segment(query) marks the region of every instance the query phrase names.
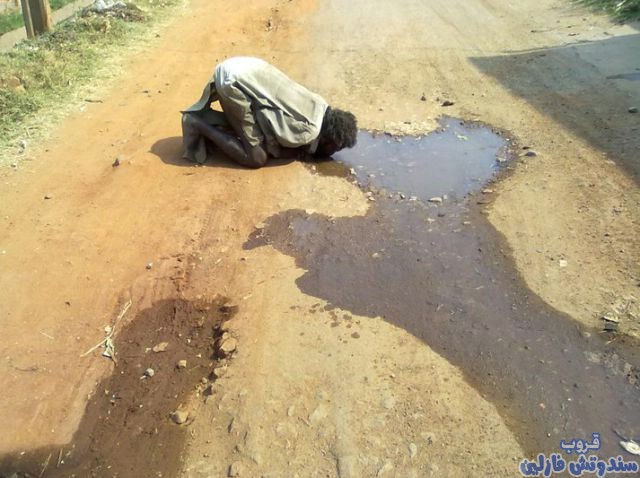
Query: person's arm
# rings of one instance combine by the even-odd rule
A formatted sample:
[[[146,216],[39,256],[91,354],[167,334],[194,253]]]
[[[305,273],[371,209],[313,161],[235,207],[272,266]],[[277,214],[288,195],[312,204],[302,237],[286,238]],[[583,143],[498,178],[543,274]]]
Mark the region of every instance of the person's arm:
[[[243,91],[238,88],[234,85],[225,85],[220,89],[219,96],[220,103],[227,119],[235,132],[240,139],[235,138],[246,153],[246,157],[242,157],[230,155],[234,160],[245,166],[256,168],[263,166],[266,162],[268,158],[264,145],[265,139],[263,134],[257,123],[251,107],[251,103]]]

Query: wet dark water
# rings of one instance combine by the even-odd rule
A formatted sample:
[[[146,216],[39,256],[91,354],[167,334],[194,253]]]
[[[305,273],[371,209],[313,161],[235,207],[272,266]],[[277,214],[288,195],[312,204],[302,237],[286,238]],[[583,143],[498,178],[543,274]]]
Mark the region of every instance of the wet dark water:
[[[524,286],[503,243],[479,209],[474,195],[464,200],[433,204],[420,200],[400,201],[381,191],[365,217],[333,218],[292,209],[272,217],[246,242],[247,249],[269,245],[295,258],[297,265],[307,271],[296,283],[304,293],[324,299],[330,304],[363,316],[380,316],[416,336],[464,372],[467,381],[496,406],[528,454],[558,452],[560,439],[589,438],[594,431],[602,434],[601,457],[624,455],[615,431],[630,438],[640,438],[640,389],[638,385],[639,356],[634,347],[612,334],[583,328],[569,317],[554,310]],[[400,173],[390,181],[371,185],[391,190],[404,190],[423,198],[446,193],[458,197],[471,191],[473,172],[460,181],[422,182],[428,171],[415,175]],[[347,162],[359,157],[358,178],[377,178],[385,159],[374,155],[369,164],[364,153],[356,151]],[[492,144],[493,164],[485,160],[483,168],[495,169],[496,154],[501,154],[505,144],[496,139]],[[415,152],[417,146],[407,139],[398,143]],[[358,148],[370,149],[371,144],[364,140]],[[475,160],[465,157],[467,165]],[[444,163],[452,158],[442,157]]]
[[[472,123],[464,123],[454,118],[445,118],[440,121],[441,129],[428,135],[398,137],[380,133],[359,132],[357,147],[336,153],[334,161],[318,164],[318,170],[322,173],[341,176],[352,170],[360,183],[426,200],[433,197],[460,198],[484,184],[498,171],[500,164],[497,159],[507,160],[508,140],[486,127]]]
[[[432,209],[415,203],[398,204],[380,197],[366,217],[335,219],[294,210],[282,213],[268,220],[264,229],[256,232],[246,246],[250,248],[268,244],[295,258],[298,266],[308,271],[296,282],[302,292],[324,299],[333,305],[363,316],[379,316],[413,334],[463,371],[468,381],[495,404],[526,450],[533,455],[543,451],[558,451],[560,439],[589,438],[594,431],[602,434],[605,452],[613,456],[621,452],[613,428],[630,437],[640,437],[640,391],[636,384],[639,361],[629,350],[605,342],[615,337],[583,329],[568,317],[554,310],[525,288],[488,224],[460,205],[441,208],[447,214],[431,223],[427,220],[434,217]]]

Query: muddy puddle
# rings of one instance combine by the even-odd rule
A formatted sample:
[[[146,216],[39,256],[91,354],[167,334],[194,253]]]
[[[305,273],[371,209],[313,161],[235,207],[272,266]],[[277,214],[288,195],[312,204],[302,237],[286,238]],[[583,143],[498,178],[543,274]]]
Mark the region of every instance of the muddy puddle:
[[[495,405],[530,457],[540,452],[558,452],[560,440],[589,439],[595,431],[602,436],[601,458],[626,454],[618,444],[621,437],[640,439],[640,389],[638,383],[640,359],[633,345],[614,333],[587,329],[550,307],[524,286],[504,245],[482,213],[487,194],[473,194],[462,200],[452,201],[483,187],[496,171],[496,158],[505,152],[505,141],[484,130],[491,147],[465,131],[466,141],[454,135],[463,134],[454,120],[448,126],[453,137],[443,142],[457,141],[465,148],[474,143],[482,150],[478,152],[478,170],[466,166],[475,162],[472,152],[449,171],[458,171],[462,178],[432,180],[427,164],[448,162],[453,156],[428,155],[409,138],[388,145],[398,162],[374,154],[367,160],[373,139],[363,136],[357,150],[340,160],[353,169],[373,200],[370,209],[364,217],[332,218],[299,210],[285,211],[266,220],[264,228],[255,231],[246,243],[247,248],[270,246],[294,258],[298,266],[306,271],[296,282],[302,292],[325,300],[331,305],[364,316],[381,318],[410,332],[463,371],[467,381]],[[417,196],[417,200],[402,200],[388,191],[400,191]],[[332,175],[342,166],[328,163],[316,167],[321,174],[330,166]],[[423,199],[447,194],[449,199],[433,204]],[[415,162],[411,174],[396,168]],[[419,158],[399,152],[404,146]],[[426,166],[418,172],[422,160]]]
[[[220,325],[236,312],[223,301],[208,303],[193,303],[182,300],[165,300],[141,312],[115,336],[115,362],[112,374],[98,384],[71,443],[34,450],[27,450],[0,458],[0,477],[15,478],[34,477],[169,477],[178,475],[187,436],[186,427],[173,422],[186,419],[185,425],[198,418],[187,407],[194,393],[206,397],[214,365],[219,363],[216,341],[221,335]],[[96,350],[94,360],[105,360]],[[171,418],[175,410],[182,413]]]
[[[315,168],[322,174],[345,177],[352,175],[365,187],[383,190],[425,200],[435,197],[444,197],[448,199],[459,199],[489,181],[509,158],[509,140],[485,126],[474,123],[463,122],[454,118],[446,117],[439,121],[440,127],[435,133],[419,136],[399,136],[363,131],[359,132],[357,147],[339,152],[334,156],[334,160],[318,163]]]

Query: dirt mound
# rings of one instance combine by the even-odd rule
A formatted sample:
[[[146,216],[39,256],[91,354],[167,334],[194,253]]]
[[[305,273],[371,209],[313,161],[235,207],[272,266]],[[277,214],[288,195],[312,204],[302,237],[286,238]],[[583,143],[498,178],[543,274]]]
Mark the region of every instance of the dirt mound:
[[[196,418],[188,409],[188,401],[193,392],[206,396],[210,380],[214,380],[212,370],[222,352],[217,342],[222,335],[221,325],[236,311],[222,300],[211,303],[193,303],[182,300],[166,300],[140,312],[115,338],[115,366],[112,374],[98,385],[72,442],[63,446],[55,446],[18,453],[0,458],[0,477],[32,477],[82,476],[119,477],[175,476],[179,472],[182,452],[187,435],[186,426]]]

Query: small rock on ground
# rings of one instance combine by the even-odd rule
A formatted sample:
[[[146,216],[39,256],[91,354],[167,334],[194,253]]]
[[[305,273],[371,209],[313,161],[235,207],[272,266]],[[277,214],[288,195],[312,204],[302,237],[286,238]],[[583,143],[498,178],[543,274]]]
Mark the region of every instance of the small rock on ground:
[[[226,374],[227,370],[227,366],[225,364],[224,366],[216,367],[213,370],[213,374],[216,379],[220,378]]]
[[[176,410],[171,414],[171,418],[173,422],[180,425],[185,423],[189,417],[189,412],[186,410]]]
[[[234,462],[229,466],[228,475],[230,477],[235,477],[242,476],[242,475],[244,468],[241,462]]]
[[[222,340],[219,345],[219,350],[223,356],[228,356],[236,350],[237,346],[237,341],[234,337],[229,337]]]
[[[154,353],[165,352],[167,349],[169,344],[167,343],[169,342],[162,342],[158,344],[154,346],[153,346],[152,350]]]

